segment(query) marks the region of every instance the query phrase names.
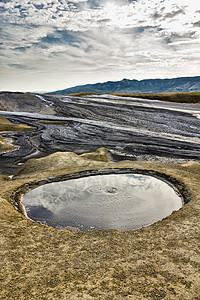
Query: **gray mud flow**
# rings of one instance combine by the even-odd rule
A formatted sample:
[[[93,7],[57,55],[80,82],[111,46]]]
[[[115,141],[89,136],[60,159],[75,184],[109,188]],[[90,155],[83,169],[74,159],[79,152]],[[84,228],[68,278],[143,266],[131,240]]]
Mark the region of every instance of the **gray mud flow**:
[[[58,151],[70,151],[80,154],[93,151],[100,147],[106,147],[109,151],[111,159],[115,161],[127,159],[132,160],[148,160],[170,162],[174,162],[192,160],[200,161],[200,109],[198,105],[182,104],[133,98],[125,98],[107,95],[99,96],[72,97],[70,96],[43,96],[37,100],[42,101],[43,105],[49,106],[51,110],[48,115],[42,114],[38,106],[33,107],[27,112],[21,112],[15,107],[15,111],[0,112],[0,116],[7,117],[11,122],[18,123],[24,123],[32,126],[36,126],[37,130],[18,133],[2,133],[3,136],[12,138],[14,143],[20,146],[20,149],[12,152],[0,154],[0,171],[6,174],[12,174],[17,171],[21,164],[30,158],[39,158]],[[63,124],[59,124],[59,121],[67,121],[69,125]],[[50,121],[50,123],[40,123],[44,121]]]

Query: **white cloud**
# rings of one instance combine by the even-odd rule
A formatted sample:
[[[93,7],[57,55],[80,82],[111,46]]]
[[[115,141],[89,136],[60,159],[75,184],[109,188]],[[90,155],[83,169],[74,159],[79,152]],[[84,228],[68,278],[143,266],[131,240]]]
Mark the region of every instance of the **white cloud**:
[[[104,25],[105,26],[121,28],[130,28],[137,25],[141,22],[144,24],[162,26],[166,29],[171,29],[177,24],[176,30],[180,30],[184,27],[190,26],[190,25],[195,19],[195,12],[197,5],[186,3],[188,1],[180,1],[166,0],[160,1],[152,0],[151,3],[147,0],[142,0],[130,2],[124,1],[116,1],[106,0],[102,1],[103,4],[97,9],[91,9],[87,5],[87,9],[74,11],[66,1],[51,0],[35,1],[24,0],[20,2],[13,0],[9,2],[0,4],[6,9],[3,14],[3,17],[13,23],[20,24],[50,25],[60,27],[69,30],[82,31],[90,29],[92,24],[95,28],[103,25],[99,21],[108,20]],[[161,18],[154,19],[153,17],[156,13]],[[85,2],[87,1],[72,1],[75,3]]]
[[[92,79],[93,81],[119,79],[125,77],[134,78],[153,77],[157,75],[163,77],[168,76],[173,77],[183,72],[182,76],[189,75],[198,75],[199,61],[198,57],[199,51],[200,27],[193,25],[200,21],[198,2],[194,0],[140,0],[136,1],[120,0],[70,1],[60,0],[12,0],[8,2],[0,2],[2,13],[1,23],[2,27],[2,72],[4,85],[10,73],[10,79],[16,72],[21,72],[21,76],[27,72],[35,78],[38,74],[38,85],[41,81],[40,74],[51,81],[52,74],[60,74],[67,79],[63,80],[61,85],[69,86],[77,79],[76,85]],[[75,74],[69,79],[68,74]],[[55,89],[61,88],[55,85]],[[80,75],[85,72],[85,76]]]

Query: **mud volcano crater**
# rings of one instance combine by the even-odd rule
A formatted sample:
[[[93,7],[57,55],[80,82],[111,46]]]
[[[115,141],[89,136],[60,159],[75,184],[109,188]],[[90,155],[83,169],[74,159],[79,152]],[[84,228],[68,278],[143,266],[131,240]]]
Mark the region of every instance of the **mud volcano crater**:
[[[22,201],[27,217],[33,220],[53,227],[59,229],[68,229],[74,231],[85,231],[99,229],[115,229],[125,231],[137,229],[154,223],[170,215],[173,211],[178,210],[182,207],[184,201],[182,196],[178,190],[169,182],[160,178],[151,172],[134,172],[130,170],[126,170],[114,169],[115,170],[88,171],[77,174],[52,179],[53,182],[47,183],[33,189],[22,197]]]

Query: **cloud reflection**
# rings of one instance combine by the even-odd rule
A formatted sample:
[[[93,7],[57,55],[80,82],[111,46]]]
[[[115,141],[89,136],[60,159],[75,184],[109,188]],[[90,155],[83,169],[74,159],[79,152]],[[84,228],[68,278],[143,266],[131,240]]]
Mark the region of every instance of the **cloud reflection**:
[[[54,227],[59,226],[63,228],[70,226],[83,230],[90,230],[91,228],[100,229],[110,229],[129,230],[145,226],[153,223],[171,214],[174,210],[178,210],[182,205],[182,201],[171,187],[164,182],[153,177],[143,175],[123,174],[114,174],[112,175],[100,175],[87,177],[61,182],[47,184],[33,190],[25,195],[22,202],[27,209],[28,216],[36,220],[46,220],[47,224]],[[43,209],[48,217],[44,217],[38,218],[39,208]],[[47,214],[47,211],[52,213]]]

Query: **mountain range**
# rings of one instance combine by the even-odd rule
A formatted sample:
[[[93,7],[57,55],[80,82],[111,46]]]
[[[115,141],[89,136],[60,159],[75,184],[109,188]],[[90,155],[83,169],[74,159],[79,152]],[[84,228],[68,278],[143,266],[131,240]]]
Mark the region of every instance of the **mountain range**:
[[[167,79],[154,79],[136,80],[124,79],[120,81],[109,81],[102,83],[91,84],[81,85],[49,93],[50,94],[58,94],[65,95],[77,93],[125,93],[129,94],[148,93],[154,93],[187,92],[200,92],[200,76],[196,76],[194,77],[183,77]]]

